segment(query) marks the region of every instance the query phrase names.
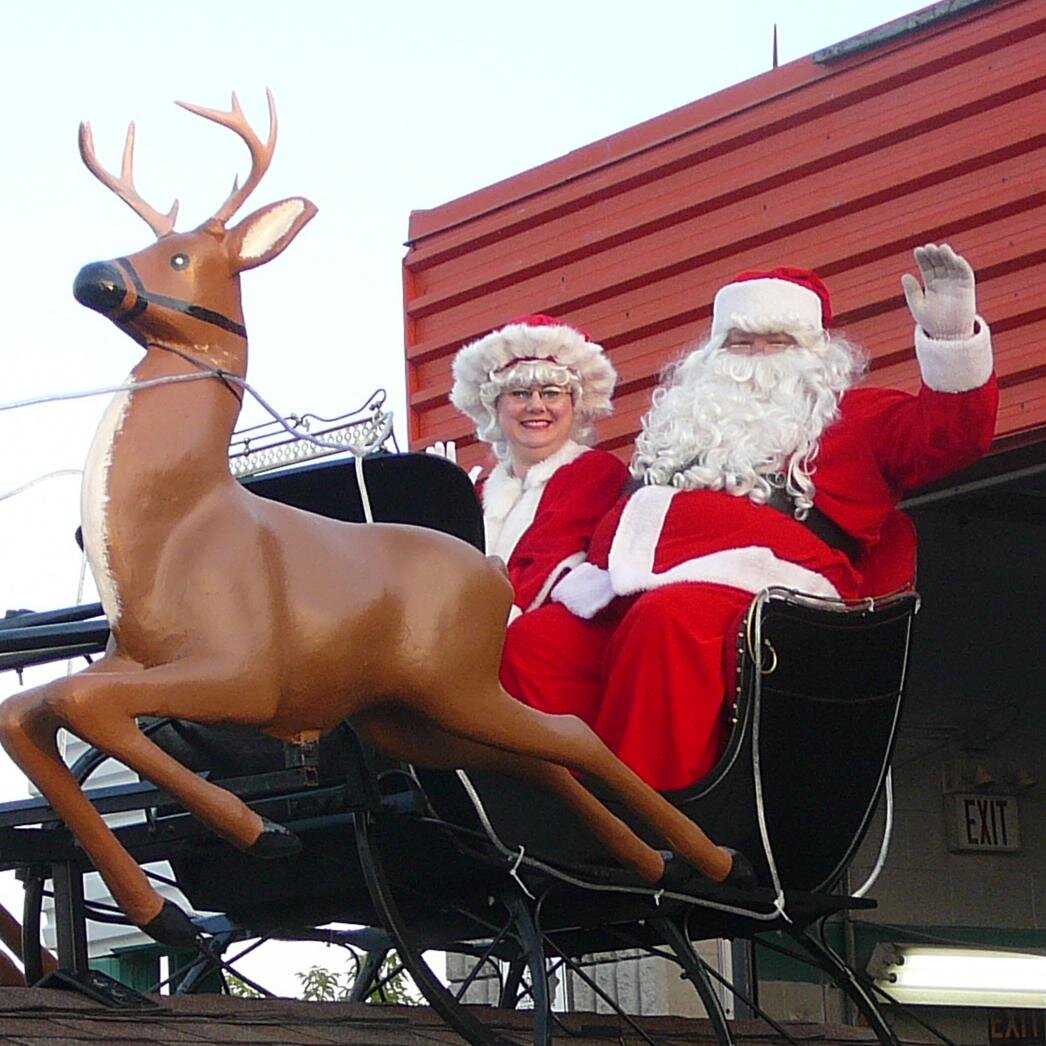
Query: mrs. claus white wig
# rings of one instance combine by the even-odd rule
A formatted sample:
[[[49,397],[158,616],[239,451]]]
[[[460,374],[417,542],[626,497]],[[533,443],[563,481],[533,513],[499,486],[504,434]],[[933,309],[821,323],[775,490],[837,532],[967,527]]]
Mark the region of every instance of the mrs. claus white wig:
[[[537,314],[521,317],[465,346],[457,353],[453,365],[454,381],[450,395],[451,403],[475,422],[478,439],[492,444],[499,461],[507,457],[508,449],[497,421],[496,400],[505,389],[544,384],[554,384],[570,387],[574,409],[574,439],[582,443],[590,443],[594,436],[594,420],[612,413],[611,397],[618,377],[601,346],[589,340],[583,332],[552,317]]]

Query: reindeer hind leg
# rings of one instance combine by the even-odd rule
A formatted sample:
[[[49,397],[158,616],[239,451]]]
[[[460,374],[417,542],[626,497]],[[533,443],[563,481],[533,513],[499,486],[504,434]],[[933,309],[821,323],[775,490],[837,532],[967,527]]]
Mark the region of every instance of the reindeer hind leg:
[[[730,873],[733,857],[717,845],[693,822],[617,758],[584,722],[572,715],[550,715],[531,708],[514,699],[495,683],[469,690],[466,683],[444,694],[445,700],[434,702],[430,714],[446,731],[505,751],[534,757],[584,772],[602,783],[645,820],[684,861],[715,882],[724,880]],[[476,692],[484,694],[480,701],[475,698]]]
[[[391,756],[432,769],[452,769],[461,768],[487,770],[529,780],[559,796],[609,851],[624,865],[652,883],[659,878],[664,866],[662,858],[580,783],[563,767],[542,759],[513,752],[450,733],[425,716],[404,707],[386,706],[353,717],[352,722],[362,735]]]

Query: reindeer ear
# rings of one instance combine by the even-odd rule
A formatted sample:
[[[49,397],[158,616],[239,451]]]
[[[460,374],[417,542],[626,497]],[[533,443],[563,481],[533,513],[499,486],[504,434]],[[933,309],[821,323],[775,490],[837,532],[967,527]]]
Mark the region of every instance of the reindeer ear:
[[[237,260],[234,269],[239,272],[264,264],[281,253],[303,227],[317,212],[316,206],[308,200],[300,197],[293,197],[261,208],[242,220],[228,235],[232,256]]]

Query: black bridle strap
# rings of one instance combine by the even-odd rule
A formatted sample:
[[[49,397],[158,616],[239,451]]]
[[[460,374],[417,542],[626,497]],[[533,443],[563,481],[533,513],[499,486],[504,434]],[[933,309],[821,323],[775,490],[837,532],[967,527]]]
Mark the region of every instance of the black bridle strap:
[[[122,318],[124,322],[144,312],[148,305],[155,305],[170,309],[245,338],[248,334],[244,325],[222,314],[198,305],[162,295],[156,295],[146,290],[129,258],[123,257],[117,259],[132,279],[137,297],[136,305]]]

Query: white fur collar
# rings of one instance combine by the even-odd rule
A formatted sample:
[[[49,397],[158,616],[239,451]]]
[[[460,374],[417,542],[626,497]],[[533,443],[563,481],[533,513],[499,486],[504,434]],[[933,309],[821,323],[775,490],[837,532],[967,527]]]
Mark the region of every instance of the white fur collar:
[[[503,520],[521,498],[523,493],[545,485],[555,472],[562,466],[568,464],[590,449],[569,439],[564,445],[547,458],[531,467],[522,481],[510,473],[505,463],[499,463],[489,475],[483,487],[483,506],[485,518]]]

